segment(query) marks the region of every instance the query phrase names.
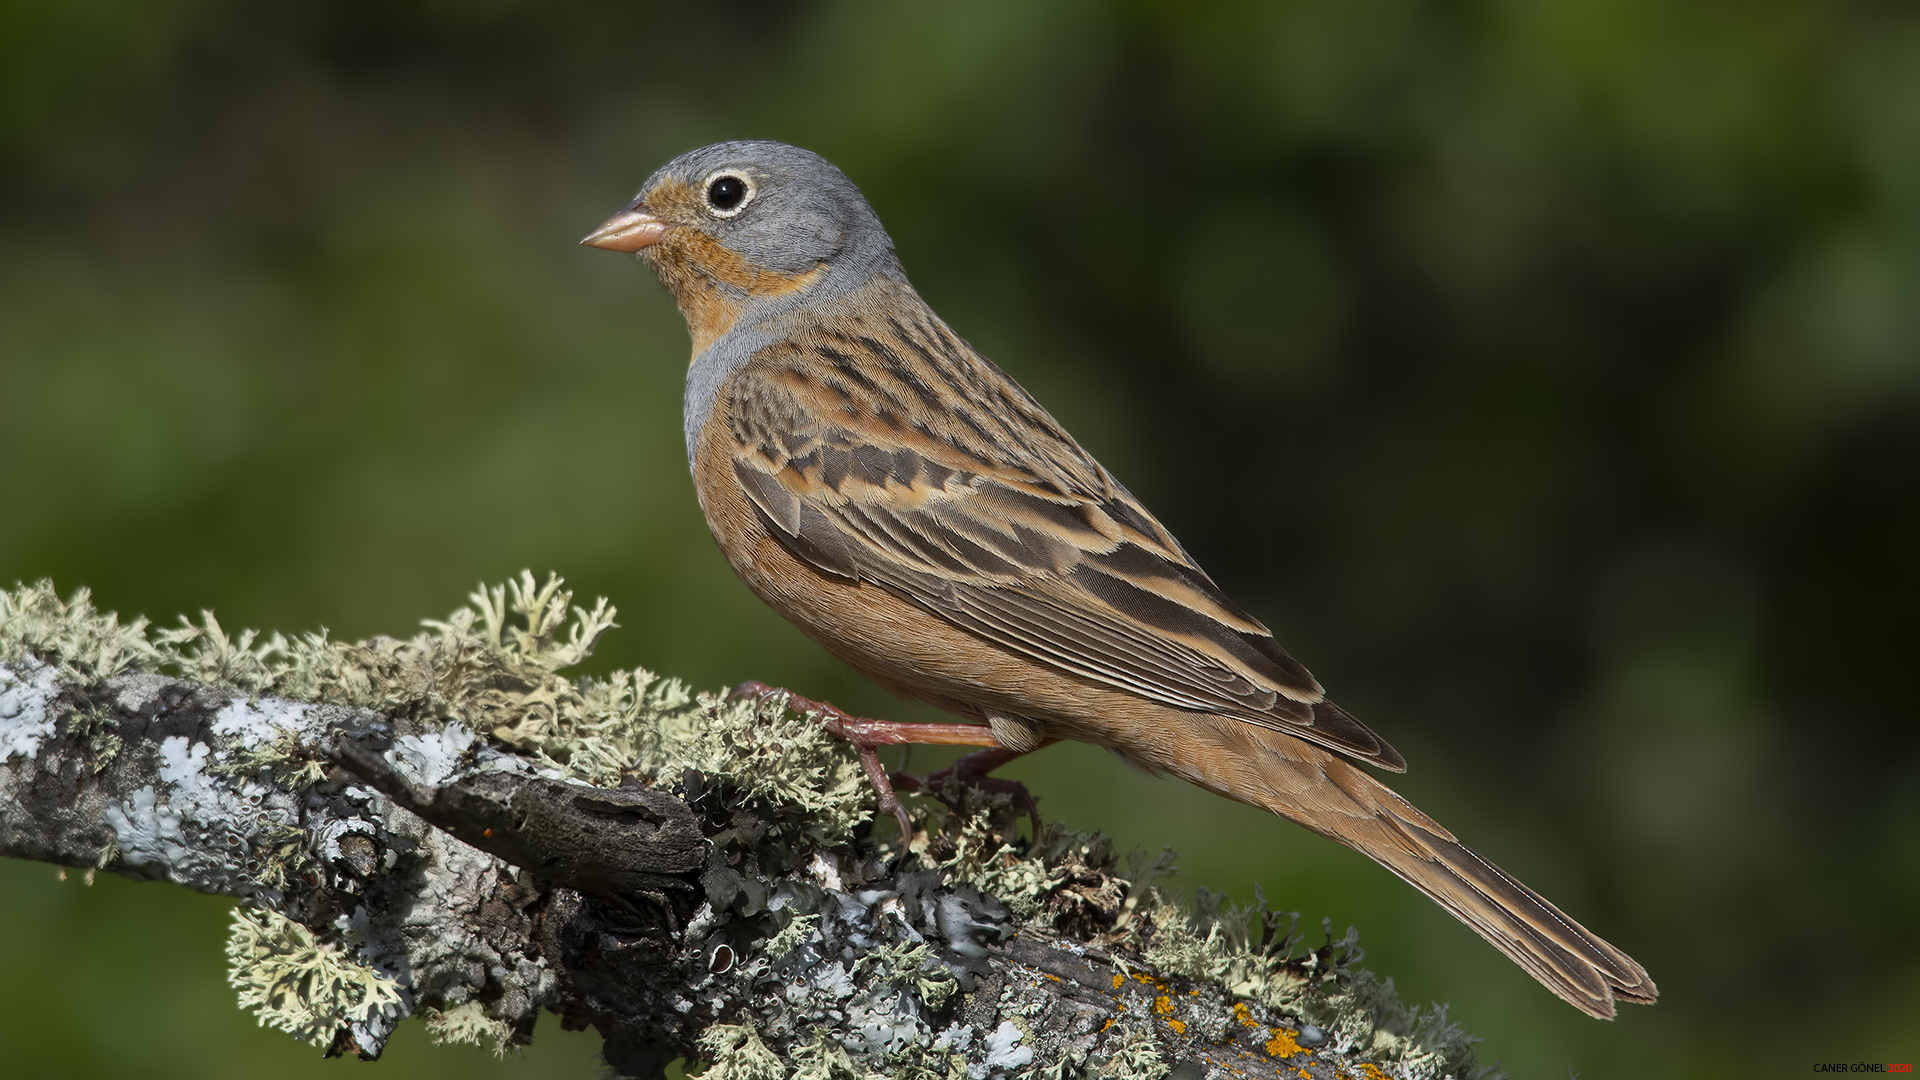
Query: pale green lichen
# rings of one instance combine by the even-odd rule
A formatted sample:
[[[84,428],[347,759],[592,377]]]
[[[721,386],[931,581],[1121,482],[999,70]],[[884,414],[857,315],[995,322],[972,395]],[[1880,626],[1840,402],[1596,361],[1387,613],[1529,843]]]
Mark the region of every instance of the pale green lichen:
[[[13,590],[0,590],[0,661],[16,660],[29,653],[54,660],[87,677],[103,678],[137,666],[162,660],[160,651],[148,638],[148,620],[139,617],[122,626],[116,613],[95,610],[88,589],[78,589],[67,602],[59,599],[50,582],[44,580],[29,586],[17,585]]]
[[[1098,1076],[1114,1080],[1162,1080],[1171,1070],[1160,1053],[1150,1027],[1144,1022],[1129,1019],[1125,1024],[1125,1034],[1118,1047],[1099,1070]]]
[[[97,609],[84,588],[62,601],[48,581],[0,592],[0,662],[31,655],[58,666],[60,681],[79,687],[129,671],[154,671],[261,695],[366,708],[389,716],[403,732],[461,722],[530,758],[548,772],[608,787],[636,773],[670,783],[694,768],[761,798],[796,842],[838,844],[872,814],[873,800],[851,749],[781,704],[695,694],[682,684],[639,669],[578,682],[559,673],[587,658],[616,615],[606,600],[578,608],[557,576],[541,584],[525,571],[505,585],[477,589],[469,604],[405,641],[334,642],[323,631],[294,637],[227,632],[210,611],[165,631]],[[268,982],[243,987],[243,1001],[263,1007],[263,1019],[317,1038],[310,1028],[367,1006],[332,950],[306,942],[281,941]],[[283,736],[253,747],[229,746],[214,772],[235,778],[264,772],[293,790],[320,780],[323,768],[311,749]],[[265,835],[257,879],[268,888],[283,887],[304,855],[302,835]],[[88,734],[96,769],[113,760],[119,738],[84,710],[67,719]],[[270,949],[261,933],[236,933],[234,949]]]
[[[846,1048],[822,1033],[811,1042],[797,1047],[791,1052],[792,1070],[789,1080],[887,1080],[880,1075],[857,1068]]]
[[[879,970],[881,984],[911,988],[930,1009],[940,1009],[959,989],[959,983],[940,956],[924,940],[917,942],[902,940],[863,956],[856,968],[872,967]]]
[[[699,1036],[698,1044],[710,1067],[701,1074],[702,1080],[787,1080],[789,1073],[782,1061],[767,1048],[756,1030],[750,1025],[715,1024],[709,1027]]]
[[[633,771],[674,779],[687,767],[721,777],[805,822],[810,837],[837,843],[868,816],[874,802],[853,753],[816,723],[784,710],[780,703],[693,693],[683,684],[638,668],[595,680],[571,680],[558,673],[588,658],[601,636],[615,625],[615,610],[603,599],[579,608],[556,575],[541,584],[526,570],[508,584],[477,589],[465,606],[406,642],[385,638],[353,644],[330,641],[324,631],[291,638],[248,630],[229,636],[212,613],[156,633],[143,617],[122,626],[115,614],[98,612],[84,588],[62,602],[47,581],[0,592],[0,661],[31,653],[56,661],[81,682],[133,670],[167,671],[188,679],[300,700],[356,706],[421,723],[456,720],[534,758],[557,772],[600,786],[613,786]],[[255,749],[246,765],[270,766],[283,781],[318,778],[317,766],[282,746]]]
[[[1070,829],[1056,822],[1048,823],[1028,842],[1018,836],[1019,811],[1007,793],[985,791],[950,779],[939,795],[952,812],[924,815],[930,839],[916,850],[955,881],[970,884],[998,898],[1020,919],[1042,928],[1085,931],[1094,922],[1103,930],[1111,912],[1122,909],[1127,897],[1128,881],[1114,873],[1113,841],[1103,835]]]
[[[397,1016],[405,1009],[401,987],[391,978],[355,960],[342,949],[317,941],[307,928],[275,912],[235,909],[226,952],[229,960],[229,982],[238,990],[241,1007],[254,1009],[261,1025],[277,1028],[314,1045],[327,1047],[341,1028],[369,1022],[378,1016]]]
[[[69,725],[74,732],[87,738],[88,757],[94,774],[102,772],[112,763],[122,746],[122,738],[114,728],[112,714],[104,709],[94,708],[75,712],[69,718]]]
[[[208,766],[209,771],[217,775],[244,777],[265,773],[279,786],[296,789],[307,787],[320,782],[325,776],[324,767],[319,759],[300,743],[293,732],[284,731],[259,746],[236,745],[227,750],[224,760]]]
[[[436,1044],[467,1044],[488,1047],[495,1057],[503,1059],[514,1050],[514,1028],[510,1023],[490,1017],[479,1001],[469,1001],[443,1011],[429,1008],[424,1011],[424,1021],[428,1034]]]
[[[873,793],[849,744],[830,735],[818,722],[787,710],[783,701],[703,694],[697,699],[698,713],[667,716],[652,744],[643,747],[639,768],[669,778],[688,767],[721,778],[780,812],[809,838],[828,845],[842,843],[855,827],[870,818],[875,805]]]
[[[1091,1072],[1087,1054],[1070,1050],[1060,1055],[1054,1062],[1045,1066],[1036,1066],[1029,1074],[1029,1080],[1080,1080]]]
[[[263,823],[253,841],[260,868],[252,874],[258,882],[271,889],[280,890],[285,889],[296,871],[307,862],[306,842],[308,834],[300,827],[274,822]]]
[[[156,636],[156,643],[171,667],[184,678],[256,692],[269,689],[281,668],[274,660],[293,651],[294,647],[278,634],[270,635],[265,642],[257,645],[259,632],[249,629],[241,631],[237,638],[228,637],[211,610],[203,610],[198,626],[182,615],[179,627],[161,631]]]
[[[762,951],[767,957],[777,960],[783,958],[811,938],[820,918],[817,913],[794,916],[775,934],[765,940]]]

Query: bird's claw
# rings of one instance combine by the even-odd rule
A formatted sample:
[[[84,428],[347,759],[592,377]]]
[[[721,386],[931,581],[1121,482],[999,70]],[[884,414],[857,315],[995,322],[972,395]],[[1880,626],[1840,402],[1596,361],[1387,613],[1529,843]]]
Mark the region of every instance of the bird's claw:
[[[965,785],[982,791],[1009,795],[1016,809],[1027,815],[1035,840],[1041,835],[1042,824],[1035,798],[1023,782],[988,775],[989,771],[1020,755],[998,748],[987,748],[963,756],[947,768],[919,777],[906,774],[894,774],[891,779],[896,787],[928,794],[957,809],[941,792],[950,778]]]

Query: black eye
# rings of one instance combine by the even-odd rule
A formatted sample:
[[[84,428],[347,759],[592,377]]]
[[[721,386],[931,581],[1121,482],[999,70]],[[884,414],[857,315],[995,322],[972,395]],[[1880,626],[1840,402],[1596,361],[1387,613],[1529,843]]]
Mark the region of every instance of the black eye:
[[[722,175],[712,180],[707,189],[707,200],[712,207],[719,211],[730,211],[741,205],[748,195],[748,186],[742,178],[732,175]]]

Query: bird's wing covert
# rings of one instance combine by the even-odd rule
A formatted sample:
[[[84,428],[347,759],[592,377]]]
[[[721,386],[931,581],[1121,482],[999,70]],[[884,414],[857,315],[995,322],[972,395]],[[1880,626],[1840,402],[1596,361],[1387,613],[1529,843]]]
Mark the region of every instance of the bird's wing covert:
[[[1385,741],[1326,699],[1310,673],[1282,649],[1263,625],[1226,596],[1152,516],[1015,383],[938,323],[908,324],[890,318],[879,331],[828,333],[813,341],[783,343],[758,355],[735,376],[728,391],[733,474],[773,536],[800,559],[828,574],[874,583],[1019,656],[1174,707],[1229,716],[1290,733],[1388,769],[1404,769],[1404,761]]]

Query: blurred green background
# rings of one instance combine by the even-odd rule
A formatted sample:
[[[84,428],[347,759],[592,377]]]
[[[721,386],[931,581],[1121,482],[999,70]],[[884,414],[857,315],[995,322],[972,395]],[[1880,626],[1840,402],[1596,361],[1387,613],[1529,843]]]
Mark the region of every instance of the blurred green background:
[[[688,341],[669,299],[634,261],[573,246],[670,155],[719,138],[777,137],[822,151],[867,191],[922,293],[1074,430],[1328,686],[1414,763],[1399,790],[1650,968],[1664,996],[1608,1025],[1582,1018],[1384,870],[1293,827],[1070,746],[1018,764],[1051,817],[1184,854],[1185,880],[1361,927],[1370,962],[1415,1002],[1442,1000],[1516,1076],[1719,1077],[1807,1073],[1813,1061],[1915,1061],[1920,1041],[1920,762],[1914,728],[1920,453],[1920,10],[1910,3],[1659,0],[1332,0],[1259,4],[647,5],[579,0],[401,0],[258,4],[227,0],[0,0],[0,577],[91,586],[105,606],[164,619],[210,606],[226,625],[400,635],[522,567],[558,570],[623,612],[592,670],[641,664],[713,687],[755,676],[875,714],[924,720],[822,654],[737,584],[705,533],[685,468],[678,409]],[[433,1048],[410,1024],[382,1065],[331,1063],[237,1011],[221,976],[225,902],[152,884],[59,882],[50,866],[0,863],[0,1025],[9,1076],[592,1076],[598,1039],[543,1026],[526,1057],[497,1066],[478,1051]]]

